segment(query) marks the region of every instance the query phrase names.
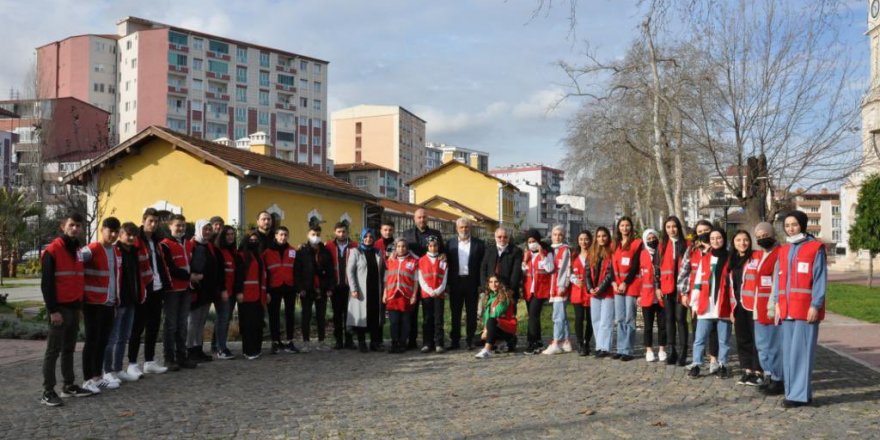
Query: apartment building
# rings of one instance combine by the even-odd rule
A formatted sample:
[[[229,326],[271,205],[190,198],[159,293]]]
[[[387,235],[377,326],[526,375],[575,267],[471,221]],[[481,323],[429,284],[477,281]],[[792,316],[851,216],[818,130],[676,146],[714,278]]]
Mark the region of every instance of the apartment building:
[[[491,170],[489,174],[515,185],[520,191],[529,195],[529,207],[526,226],[546,232],[556,223],[560,221],[558,217],[556,197],[561,196],[561,183],[564,178],[564,171],[540,164],[520,164]]]
[[[426,144],[426,171],[429,171],[451,160],[456,160],[484,172],[489,172],[489,154],[481,151],[440,143],[434,143],[430,142]]]

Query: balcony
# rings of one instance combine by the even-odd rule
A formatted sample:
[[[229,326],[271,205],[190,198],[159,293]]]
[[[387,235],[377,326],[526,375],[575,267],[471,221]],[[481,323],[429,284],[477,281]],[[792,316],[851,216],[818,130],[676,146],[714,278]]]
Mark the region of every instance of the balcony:
[[[210,58],[226,61],[231,61],[231,56],[228,54],[224,54],[212,51],[208,50],[210,51],[207,51],[207,57]]]
[[[180,66],[173,64],[169,64],[169,70],[170,72],[174,72],[186,74],[189,72],[188,68],[184,66]]]
[[[179,45],[174,43],[169,43],[169,49],[171,50],[175,50],[184,53],[188,53],[189,51],[188,47],[183,45]]]
[[[212,79],[216,79],[225,81],[229,81],[231,77],[227,74],[218,74],[214,72],[210,71],[208,71],[205,76]]]
[[[276,71],[284,73],[297,74],[297,69],[292,66],[278,64],[280,65],[276,65]]]
[[[291,103],[287,103],[279,102],[275,104],[275,108],[283,110],[296,111],[296,108],[297,109],[295,105]]]
[[[205,95],[207,99],[213,99],[217,100],[228,101],[230,100],[230,95],[215,91],[208,91]]]
[[[285,91],[287,92],[296,93],[297,89],[295,86],[282,84],[280,83],[276,83],[276,90]]]
[[[180,107],[173,105],[169,105],[167,112],[167,114],[171,116],[175,116],[186,117],[186,111],[184,107]]]
[[[226,113],[221,113],[213,111],[209,111],[205,114],[207,119],[212,120],[226,122],[228,122],[229,118],[228,114]]]
[[[188,88],[177,85],[168,85],[168,93],[184,95],[188,95]]]

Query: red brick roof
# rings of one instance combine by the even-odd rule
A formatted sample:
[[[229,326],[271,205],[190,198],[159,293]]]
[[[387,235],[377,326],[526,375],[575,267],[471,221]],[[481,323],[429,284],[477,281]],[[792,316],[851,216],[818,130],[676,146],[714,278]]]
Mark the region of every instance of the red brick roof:
[[[396,173],[396,171],[370,162],[362,161],[363,162],[349,163],[340,163],[334,165],[334,170],[340,172],[362,171],[381,170]]]

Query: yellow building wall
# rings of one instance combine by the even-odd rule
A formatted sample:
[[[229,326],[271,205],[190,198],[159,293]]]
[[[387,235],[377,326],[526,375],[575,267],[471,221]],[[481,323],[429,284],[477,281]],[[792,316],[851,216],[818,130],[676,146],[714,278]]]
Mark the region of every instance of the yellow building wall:
[[[228,181],[226,172],[183,151],[173,149],[170,143],[160,139],[154,139],[139,150],[100,170],[97,183],[98,199],[98,222],[109,216],[115,216],[123,222],[130,221],[140,224],[144,209],[162,200],[181,208],[181,212],[190,222],[202,218],[207,219],[214,215],[228,216]]]
[[[364,225],[364,203],[359,201],[336,198],[322,194],[314,195],[287,190],[276,187],[263,185],[249,188],[244,191],[244,225],[249,226],[255,224],[258,213],[276,205],[285,214],[279,224],[287,227],[290,231],[290,243],[300,243],[304,241],[308,231],[308,214],[313,210],[317,210],[324,222],[322,226],[322,238],[326,240],[332,238],[334,233],[333,227],[346,212],[351,218],[350,234],[352,238],[358,239],[361,230]]]
[[[438,195],[460,203],[476,211],[497,220],[499,198],[498,181],[471,170],[462,165],[460,166],[450,166],[424,178],[414,183],[410,188],[414,190],[415,196],[414,203],[419,204],[433,197]]]

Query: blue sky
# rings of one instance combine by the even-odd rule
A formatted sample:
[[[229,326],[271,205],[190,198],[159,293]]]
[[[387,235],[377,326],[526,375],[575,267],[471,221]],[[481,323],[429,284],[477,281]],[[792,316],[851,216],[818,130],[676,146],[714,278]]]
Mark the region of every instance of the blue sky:
[[[131,15],[330,60],[329,111],[357,104],[400,104],[427,120],[427,141],[449,143],[488,151],[492,167],[528,161],[557,166],[564,154],[561,140],[565,135],[567,121],[582,102],[570,99],[552,111],[547,110],[562,94],[566,79],[554,63],[560,59],[577,62],[587,39],[603,58],[620,56],[635,36],[640,15],[635,0],[580,0],[576,37],[570,38],[566,10],[561,6],[530,20],[538,0],[449,0],[427,1],[394,0],[230,1],[150,1],[0,0],[4,17],[0,32],[5,61],[0,64],[0,99],[8,99],[9,88],[22,88],[35,47],[71,35],[86,33],[114,33],[116,20]],[[859,59],[859,83],[867,79],[868,42],[865,37],[866,1],[852,0],[846,3],[852,11],[840,21],[840,30],[852,55]]]

